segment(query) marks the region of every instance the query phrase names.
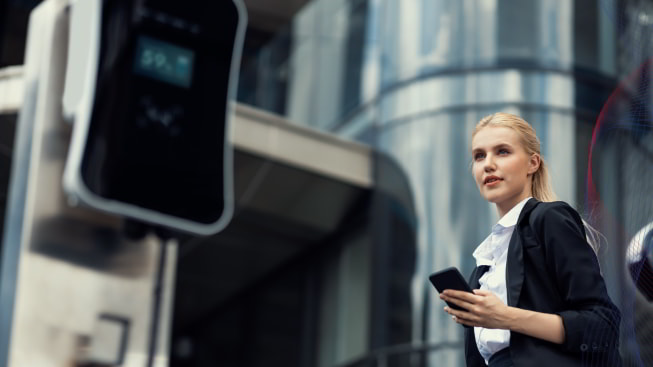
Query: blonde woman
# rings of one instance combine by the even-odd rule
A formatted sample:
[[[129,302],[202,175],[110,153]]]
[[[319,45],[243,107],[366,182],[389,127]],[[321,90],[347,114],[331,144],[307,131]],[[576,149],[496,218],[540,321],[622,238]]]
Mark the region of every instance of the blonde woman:
[[[465,356],[468,367],[547,366],[561,367],[570,366],[621,366],[621,359],[618,350],[619,311],[609,298],[592,242],[586,234],[584,224],[578,213],[566,203],[556,200],[550,185],[546,166],[540,155],[540,144],[533,128],[519,116],[497,112],[480,120],[472,135],[472,172],[482,197],[495,205],[501,219],[493,227],[491,233],[473,253],[477,266],[468,280],[475,294],[451,290],[444,291],[440,297],[465,309],[461,311],[445,307],[455,322],[465,325]]]

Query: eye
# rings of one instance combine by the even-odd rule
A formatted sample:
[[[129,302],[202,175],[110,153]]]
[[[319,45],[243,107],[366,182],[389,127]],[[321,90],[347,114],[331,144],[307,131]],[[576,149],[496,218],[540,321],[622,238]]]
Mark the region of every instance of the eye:
[[[498,153],[501,155],[505,155],[510,154],[510,151],[508,149],[502,148],[500,149],[499,149]]]
[[[475,153],[473,157],[475,161],[476,160],[479,160],[484,158],[486,154],[478,152],[480,153]]]

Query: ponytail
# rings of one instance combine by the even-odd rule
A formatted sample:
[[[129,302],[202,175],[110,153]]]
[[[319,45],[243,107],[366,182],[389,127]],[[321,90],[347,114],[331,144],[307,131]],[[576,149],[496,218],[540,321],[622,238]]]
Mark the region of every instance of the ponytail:
[[[557,197],[551,185],[550,180],[550,176],[548,171],[548,167],[542,158],[540,158],[540,165],[538,170],[533,174],[532,183],[532,196],[539,201],[546,202],[551,202],[557,200]]]

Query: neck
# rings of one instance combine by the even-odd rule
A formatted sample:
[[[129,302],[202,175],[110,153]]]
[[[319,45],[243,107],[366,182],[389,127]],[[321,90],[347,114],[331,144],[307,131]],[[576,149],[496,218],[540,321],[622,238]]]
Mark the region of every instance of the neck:
[[[500,203],[496,203],[496,207],[498,212],[499,218],[501,218],[507,214],[513,207],[525,199],[532,196],[531,190],[525,190],[524,192],[510,199],[504,201]]]

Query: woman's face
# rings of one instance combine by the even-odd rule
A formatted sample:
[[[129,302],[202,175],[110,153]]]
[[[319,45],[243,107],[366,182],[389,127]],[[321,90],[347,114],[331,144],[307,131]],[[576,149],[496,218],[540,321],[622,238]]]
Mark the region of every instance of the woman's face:
[[[478,131],[472,140],[473,174],[481,195],[488,201],[496,204],[501,217],[508,212],[513,206],[531,195],[531,176],[539,167],[539,158],[538,154],[528,155],[522,146],[517,132],[507,127],[486,127]]]

